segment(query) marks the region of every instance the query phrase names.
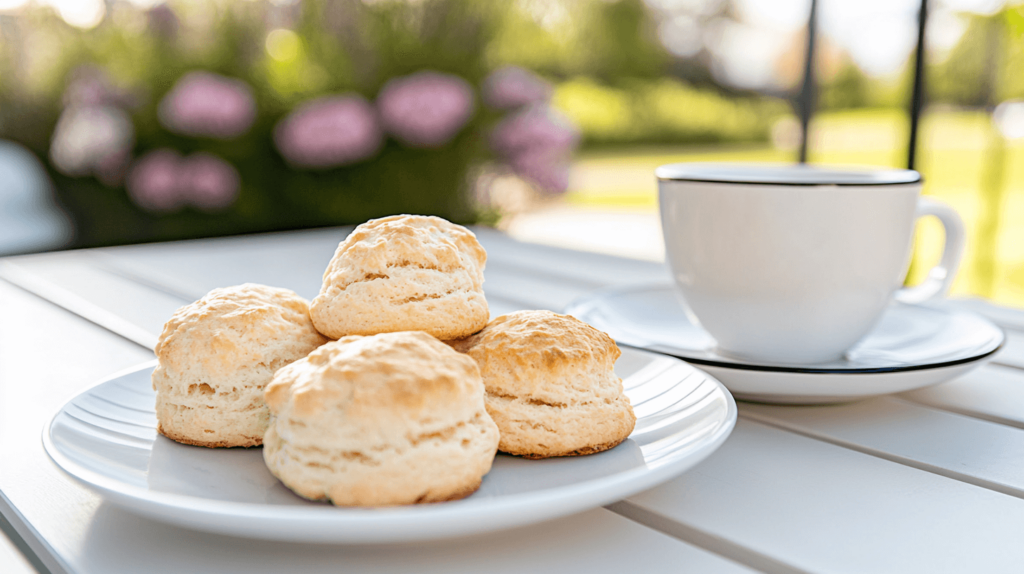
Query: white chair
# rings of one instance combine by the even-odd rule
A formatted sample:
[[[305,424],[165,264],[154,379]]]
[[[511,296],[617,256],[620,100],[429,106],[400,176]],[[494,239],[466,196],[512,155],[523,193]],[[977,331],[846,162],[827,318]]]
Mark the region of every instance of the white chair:
[[[71,220],[59,207],[53,195],[52,184],[39,160],[21,145],[8,141],[0,140],[0,256],[57,249],[67,246],[72,239],[73,231]]]

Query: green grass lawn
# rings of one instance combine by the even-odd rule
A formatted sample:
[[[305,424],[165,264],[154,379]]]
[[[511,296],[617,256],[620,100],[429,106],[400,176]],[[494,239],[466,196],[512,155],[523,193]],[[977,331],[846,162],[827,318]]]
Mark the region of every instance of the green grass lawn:
[[[1004,142],[996,138],[985,114],[977,112],[935,111],[925,116],[922,128],[919,167],[925,178],[924,193],[951,204],[963,217],[968,233],[968,246],[953,292],[960,295],[979,295],[1005,304],[1024,306],[1024,142]],[[652,170],[662,164],[683,161],[793,161],[796,153],[767,146],[637,147],[621,150],[586,151],[578,158],[567,202],[580,206],[649,211],[657,211],[657,193]],[[908,120],[899,110],[859,110],[819,115],[813,126],[809,159],[814,163],[889,166],[904,166]],[[938,258],[942,243],[941,225],[928,219],[919,226],[910,281],[915,283]],[[1004,156],[1002,185],[994,185],[991,167],[1000,155]]]

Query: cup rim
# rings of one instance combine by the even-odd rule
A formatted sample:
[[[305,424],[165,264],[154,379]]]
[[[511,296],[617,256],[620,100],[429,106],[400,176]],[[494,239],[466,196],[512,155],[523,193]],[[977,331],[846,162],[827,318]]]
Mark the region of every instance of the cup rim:
[[[687,162],[663,165],[654,170],[658,181],[676,181],[741,185],[806,186],[830,186],[853,187],[906,185],[923,183],[922,175],[915,170],[892,168],[870,168],[862,166],[839,166],[806,164],[735,162]]]

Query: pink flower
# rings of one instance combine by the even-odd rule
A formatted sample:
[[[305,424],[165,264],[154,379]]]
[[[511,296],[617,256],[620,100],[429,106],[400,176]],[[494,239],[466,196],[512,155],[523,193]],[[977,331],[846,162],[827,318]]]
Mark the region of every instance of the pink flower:
[[[491,73],[484,81],[482,90],[484,102],[492,108],[501,109],[510,109],[547,102],[550,97],[552,89],[549,83],[528,70],[514,66],[506,66]]]
[[[162,125],[170,131],[187,136],[229,139],[242,135],[252,126],[256,115],[255,99],[249,86],[242,81],[207,72],[190,72],[182,77],[160,103],[158,113]]]
[[[189,203],[198,208],[207,211],[215,211],[223,209],[231,205],[238,195],[240,186],[240,177],[238,172],[231,164],[212,154],[199,152],[185,158],[182,166],[181,191]]]
[[[97,178],[103,185],[113,188],[120,187],[124,181],[131,159],[131,155],[130,150],[124,149],[106,156],[99,160],[94,169],[95,174]]]
[[[564,192],[568,187],[569,157],[578,144],[578,132],[568,119],[548,106],[534,106],[509,116],[497,125],[491,135],[491,145],[498,155],[503,158],[516,174],[532,182],[545,191],[556,193]]]
[[[506,118],[497,125],[491,135],[491,143],[496,152],[506,157],[511,157],[524,153],[543,149],[554,154],[567,154],[574,150],[578,141],[578,131],[566,117],[547,106],[536,106],[514,114]]]
[[[533,152],[523,153],[511,159],[510,166],[517,175],[533,183],[543,191],[551,193],[563,193],[568,189],[569,181],[569,163],[566,158],[540,150]]]
[[[113,103],[115,91],[105,71],[95,66],[89,65],[81,65],[69,74],[67,85],[63,97],[64,106],[98,106]]]
[[[173,212],[189,204],[206,211],[214,211],[226,208],[234,202],[238,195],[241,181],[237,170],[230,164],[217,156],[202,152],[196,153],[184,158],[174,150],[163,148],[148,153],[134,163],[128,176],[127,189],[130,198],[143,209],[154,212]]]
[[[147,211],[160,212],[171,212],[180,209],[185,203],[186,199],[182,191],[182,183],[180,175],[181,157],[176,151],[167,148],[163,148],[148,153],[135,162],[128,176],[127,189],[130,198],[138,205]]]
[[[164,3],[161,3],[151,8],[147,13],[148,26],[151,32],[155,33],[159,37],[167,39],[174,38],[177,34],[179,26],[179,19],[171,7]]]
[[[326,96],[306,102],[291,113],[276,126],[274,136],[276,147],[284,158],[293,166],[311,168],[329,168],[358,162],[374,156],[381,148],[384,137],[373,107],[359,95]]]
[[[466,81],[456,76],[427,71],[393,79],[386,84],[377,98],[377,104],[385,130],[403,143],[411,147],[434,148],[448,144],[469,121],[475,110],[475,100],[472,88]]]
[[[76,67],[67,77],[67,83],[63,96],[63,104],[67,107],[92,107],[103,106],[132,108],[139,104],[139,95],[129,90],[116,86],[105,69],[91,64],[84,64]]]

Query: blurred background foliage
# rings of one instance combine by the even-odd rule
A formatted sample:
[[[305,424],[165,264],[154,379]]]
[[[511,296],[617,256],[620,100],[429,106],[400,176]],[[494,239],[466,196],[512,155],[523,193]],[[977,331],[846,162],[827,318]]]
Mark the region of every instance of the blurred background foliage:
[[[0,137],[24,146],[43,161],[61,207],[73,217],[75,247],[356,223],[393,212],[435,213],[456,221],[496,224],[524,236],[530,214],[553,209],[558,219],[535,219],[533,239],[544,240],[556,229],[591,238],[576,247],[593,248],[606,235],[621,245],[640,237],[658,237],[652,168],[661,163],[696,160],[793,161],[800,134],[793,111],[802,76],[809,0],[514,0],[507,2],[469,0],[0,0]],[[927,103],[919,164],[929,193],[952,203],[967,219],[971,246],[957,291],[1024,303],[1024,9],[1017,0],[932,0],[928,32]],[[820,0],[821,15],[816,64],[818,113],[811,125],[811,162],[904,166],[918,0]],[[71,105],[76,79],[87,73],[108,79],[108,94],[131,123],[129,162],[118,175],[61,169],[53,161],[58,121]],[[305,106],[325,97],[355,98],[370,105],[383,133],[379,146],[331,165],[303,166],[275,138],[275,130]],[[195,70],[243,82],[252,95],[256,116],[241,136],[211,137],[181,131],[161,119],[161,102]],[[382,95],[389,83],[426,73],[441,74],[451,86],[468,85],[472,101],[451,135],[428,146],[406,138],[383,116]],[[137,164],[159,150],[222,162],[222,183],[237,174],[238,188],[221,203],[194,201],[159,209],[128,188]],[[600,223],[574,228],[588,210],[640,215],[644,227],[603,234]],[[921,225],[913,275],[928,266],[941,242],[934,225]],[[488,100],[488,86],[507,70],[518,70],[511,100]],[[650,243],[628,254],[658,259],[660,246]]]
[[[227,160],[242,174],[240,198],[229,208],[210,213],[188,208],[172,213],[150,212],[131,202],[122,185],[105,185],[95,178],[66,176],[48,164],[60,201],[75,219],[78,247],[351,223],[400,211],[437,213],[455,221],[472,222],[479,218],[465,194],[467,169],[486,158],[479,127],[492,119],[481,113],[453,141],[435,149],[410,148],[390,139],[372,161],[326,170],[292,170],[273,147],[272,132],[276,123],[299,103],[318,95],[353,92],[372,99],[388,79],[426,69],[453,74],[477,84],[487,71],[482,55],[496,23],[496,14],[486,3],[454,0],[410,4],[312,1],[289,6],[244,2],[177,2],[144,10],[123,2],[113,4],[100,25],[84,30],[66,24],[47,6],[30,6],[16,19],[5,19],[0,91],[0,129],[4,137],[21,143],[46,159],[71,73],[88,63],[100,67],[118,88],[130,94],[135,135],[134,156],[164,146],[182,153],[209,152]],[[158,122],[158,104],[185,72],[202,69],[247,82],[255,95],[257,114],[252,127],[241,137],[220,140],[174,134]]]

